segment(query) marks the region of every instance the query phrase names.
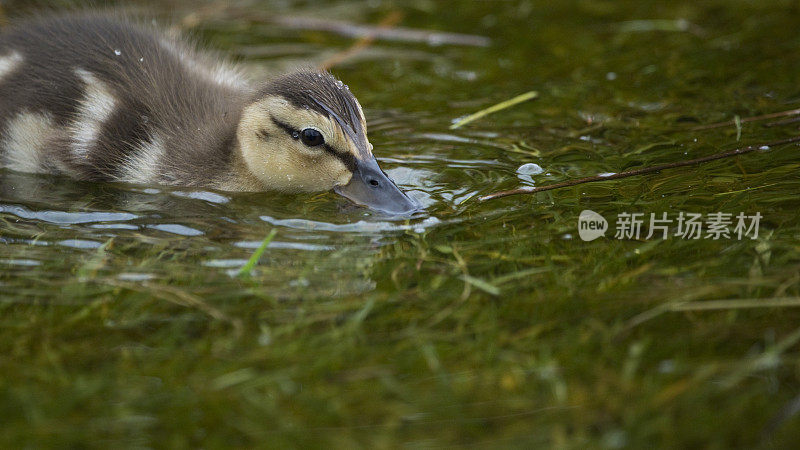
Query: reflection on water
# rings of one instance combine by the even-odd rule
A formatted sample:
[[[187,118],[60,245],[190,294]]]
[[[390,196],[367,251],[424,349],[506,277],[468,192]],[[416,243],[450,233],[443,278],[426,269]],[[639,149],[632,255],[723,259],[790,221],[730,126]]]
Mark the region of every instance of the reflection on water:
[[[54,280],[88,265],[96,280],[112,279],[134,282],[163,280],[186,270],[211,279],[230,280],[247,261],[272,227],[279,231],[252,273],[266,291],[279,298],[302,298],[363,292],[376,284],[363,268],[370,267],[380,255],[380,248],[391,244],[407,233],[422,235],[435,228],[453,226],[470,219],[503,215],[499,208],[464,214],[480,195],[515,182],[517,174],[503,159],[516,147],[495,131],[462,131],[458,134],[435,131],[442,119],[433,117],[427,112],[409,113],[396,110],[368,110],[371,140],[376,144],[375,152],[386,173],[425,208],[411,217],[389,217],[356,206],[332,193],[308,194],[240,193],[173,187],[81,182],[57,176],[26,174],[0,169],[0,239],[4,243],[1,266],[18,270],[14,283],[25,284],[24,267],[45,266]]]
[[[23,268],[36,267],[55,280],[77,276],[113,285],[115,280],[133,283],[166,281],[189,276],[208,282],[227,283],[249,259],[272,227],[278,232],[252,273],[263,290],[279,298],[306,298],[363,292],[374,287],[368,268],[381,258],[381,250],[408,235],[420,238],[435,229],[443,229],[472,220],[503,215],[503,209],[486,209],[465,214],[482,194],[519,182],[507,155],[534,155],[530,149],[520,150],[517,142],[500,129],[443,130],[453,117],[448,111],[444,116],[422,107],[407,108],[395,99],[380,100],[391,91],[359,87],[358,72],[342,75],[350,81],[366,108],[371,141],[375,144],[375,153],[386,173],[425,208],[411,217],[389,217],[358,207],[332,193],[306,194],[238,193],[174,187],[82,182],[55,176],[21,173],[0,169],[0,267],[16,271],[9,283],[20,286],[37,282]],[[474,82],[485,75],[440,56],[447,48],[431,47],[405,48],[376,43],[347,64],[368,60],[378,62],[395,61],[391,77],[406,77],[402,86],[431,83],[429,79],[405,72],[404,64],[432,64],[437,75],[448,81]],[[265,44],[271,30],[261,30],[251,43],[233,46],[232,52],[248,58],[247,66],[256,77],[295,65],[299,56],[323,60],[339,50],[298,37]]]
[[[73,212],[48,210],[40,211],[34,211],[22,206],[8,204],[10,205],[0,205],[0,213],[4,212],[22,218],[29,219],[33,219],[56,224],[77,224],[101,222],[123,221],[132,220],[139,216],[128,213],[102,212]]]
[[[451,225],[465,220],[459,214],[474,197],[504,179],[496,159],[464,158],[464,149],[481,143],[473,139],[445,138],[424,134],[395,137],[393,145],[382,145],[375,151],[388,175],[426,208],[410,218],[386,216],[355,206],[333,193],[287,195],[274,193],[233,193],[174,187],[82,182],[61,177],[0,170],[0,238],[4,245],[0,267],[16,271],[13,283],[25,285],[25,267],[46,268],[54,280],[79,271],[83,279],[112,283],[116,280],[131,282],[159,281],[182,271],[204,273],[210,278],[230,279],[244,265],[272,227],[279,231],[252,273],[272,296],[283,299],[334,296],[363,292],[376,286],[365,269],[373,264],[383,246],[393,243],[404,233],[422,234],[436,227]],[[405,117],[405,124],[395,119],[382,127],[391,136],[392,130],[412,128],[414,117]],[[475,176],[484,181],[482,189],[475,186]],[[374,140],[380,140],[381,132],[373,132]]]
[[[147,227],[154,229],[174,234],[185,236],[196,236],[204,234],[202,231],[186,226],[178,224],[157,224],[155,225],[150,225]]]
[[[428,217],[423,220],[413,224],[398,224],[394,222],[384,221],[372,221],[360,220],[354,223],[340,224],[301,219],[277,219],[267,216],[262,216],[261,219],[274,225],[309,231],[325,231],[342,232],[365,233],[373,233],[412,230],[419,233],[423,232],[426,228],[440,223],[439,219],[432,217]]]

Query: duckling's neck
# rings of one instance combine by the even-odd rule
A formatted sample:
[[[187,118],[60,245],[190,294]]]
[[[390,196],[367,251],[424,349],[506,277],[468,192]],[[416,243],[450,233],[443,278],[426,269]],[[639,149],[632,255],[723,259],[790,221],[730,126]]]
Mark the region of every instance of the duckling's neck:
[[[236,191],[255,192],[264,190],[264,185],[248,168],[242,155],[240,147],[238,143],[238,139],[234,139],[234,142],[229,150],[231,154],[229,170],[225,171],[223,176],[215,182],[213,187],[217,189],[229,191]]]

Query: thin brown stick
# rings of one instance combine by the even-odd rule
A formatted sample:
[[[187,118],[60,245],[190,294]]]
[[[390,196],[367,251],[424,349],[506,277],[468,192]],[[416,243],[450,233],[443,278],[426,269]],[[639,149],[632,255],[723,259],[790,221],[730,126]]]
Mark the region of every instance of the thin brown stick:
[[[457,45],[483,47],[491,46],[491,39],[483,36],[477,35],[433,31],[429,30],[395,27],[380,29],[375,26],[363,25],[323,18],[288,16],[267,17],[262,19],[283,28],[305,30],[324,31],[350,37],[361,37],[374,34],[375,39],[382,40],[406,42],[417,42],[426,43],[432,46],[445,45]]]
[[[772,122],[765,123],[763,126],[768,128],[780,126],[787,125],[795,123],[800,122],[800,116],[794,116],[796,117],[792,117]]]
[[[399,11],[393,11],[382,20],[373,31],[362,36],[347,49],[333,55],[319,65],[320,70],[328,70],[332,67],[352,58],[366,49],[375,41],[377,33],[383,30],[394,27],[402,20],[403,14]]]
[[[796,115],[800,115],[800,109],[791,109],[793,110],[784,111],[756,116],[748,117],[740,119],[740,123],[746,123],[776,118]],[[736,121],[734,120],[731,120],[704,125],[702,125],[691,128],[691,131],[699,131],[735,125]]]
[[[479,197],[479,201],[484,201],[519,194],[529,194],[594,182],[617,179],[659,172],[666,169],[696,165],[711,161],[748,153],[765,146],[772,147],[796,142],[800,142],[800,136],[796,136],[791,138],[775,141],[759,145],[753,145],[736,149],[699,158],[668,163],[622,172],[605,176],[600,175],[570,180],[550,185],[538,187],[526,187],[497,192]]]

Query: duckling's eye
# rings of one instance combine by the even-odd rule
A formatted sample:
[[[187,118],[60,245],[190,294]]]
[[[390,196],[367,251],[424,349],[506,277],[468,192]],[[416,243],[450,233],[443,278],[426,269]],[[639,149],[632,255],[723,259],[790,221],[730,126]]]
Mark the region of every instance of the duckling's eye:
[[[322,134],[317,130],[312,128],[308,128],[303,130],[300,134],[301,139],[304,144],[308,146],[316,146],[320,145],[324,143],[324,138]]]

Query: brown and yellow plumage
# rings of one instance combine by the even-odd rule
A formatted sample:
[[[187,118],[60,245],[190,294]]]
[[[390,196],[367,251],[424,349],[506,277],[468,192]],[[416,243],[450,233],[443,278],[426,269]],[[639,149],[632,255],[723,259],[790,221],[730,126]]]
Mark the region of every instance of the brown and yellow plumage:
[[[357,100],[343,83],[326,72],[297,71],[260,84],[250,82],[232,65],[185,42],[125,18],[83,13],[34,19],[10,27],[0,34],[0,164],[19,171],[65,174],[79,179],[212,187],[226,190],[335,191],[359,203],[391,213],[407,213],[417,208],[416,203],[399,190],[377,165],[367,138],[365,117]]]

